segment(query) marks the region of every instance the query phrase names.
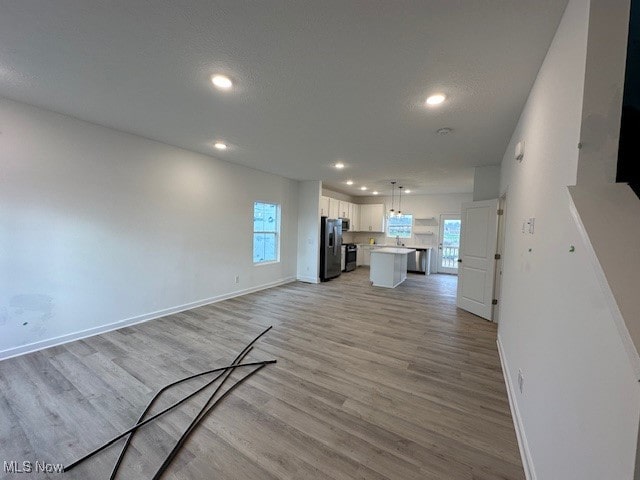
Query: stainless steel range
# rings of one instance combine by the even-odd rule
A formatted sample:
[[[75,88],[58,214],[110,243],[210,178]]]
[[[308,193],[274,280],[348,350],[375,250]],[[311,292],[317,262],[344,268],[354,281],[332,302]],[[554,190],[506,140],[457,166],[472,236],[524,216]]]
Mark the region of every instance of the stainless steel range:
[[[357,250],[357,244],[344,244],[345,248],[345,263],[344,272],[356,270]]]

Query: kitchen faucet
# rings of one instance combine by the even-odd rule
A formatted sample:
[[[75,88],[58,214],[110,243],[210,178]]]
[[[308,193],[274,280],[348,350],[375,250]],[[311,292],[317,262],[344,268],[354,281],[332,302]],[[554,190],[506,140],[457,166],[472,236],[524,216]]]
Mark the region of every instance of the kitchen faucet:
[[[400,237],[398,236],[400,235],[396,236],[396,246],[401,246]]]

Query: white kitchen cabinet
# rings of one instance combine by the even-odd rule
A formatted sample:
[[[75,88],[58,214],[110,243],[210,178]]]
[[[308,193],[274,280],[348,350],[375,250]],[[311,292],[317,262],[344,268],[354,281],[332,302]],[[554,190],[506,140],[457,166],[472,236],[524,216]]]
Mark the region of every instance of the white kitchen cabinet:
[[[329,216],[329,212],[330,198],[325,196],[321,196],[320,199],[320,216]]]
[[[370,266],[370,260],[372,247],[366,246],[363,250],[363,265],[368,266]]]
[[[350,229],[355,232],[360,231],[360,205],[354,204],[352,204],[351,215],[350,220],[351,218],[351,224]]]
[[[380,248],[384,247],[380,245],[358,245],[357,262],[357,266],[370,266],[371,262],[371,251]]]
[[[350,231],[357,232],[370,232],[383,233],[385,224],[384,205],[382,204],[360,205],[324,196],[320,197],[320,216],[327,216],[330,218],[346,218],[350,219]]]
[[[407,271],[408,255],[416,251],[414,249],[402,248],[387,247],[371,251],[370,280],[372,285],[381,287],[394,288],[407,279]]]
[[[329,218],[336,219],[340,217],[339,212],[339,205],[340,201],[336,199],[330,198],[329,199]]]
[[[350,218],[349,214],[350,212],[351,207],[351,203],[349,202],[344,201],[340,201],[338,202],[339,208],[339,218]]]
[[[358,245],[357,249],[356,266],[361,266],[365,265],[364,261],[365,255],[365,250],[368,249],[368,246],[360,245]],[[370,250],[369,253],[370,255]]]
[[[372,232],[379,232],[383,233],[385,231],[384,226],[384,204],[368,204],[366,205],[360,205],[359,231]]]

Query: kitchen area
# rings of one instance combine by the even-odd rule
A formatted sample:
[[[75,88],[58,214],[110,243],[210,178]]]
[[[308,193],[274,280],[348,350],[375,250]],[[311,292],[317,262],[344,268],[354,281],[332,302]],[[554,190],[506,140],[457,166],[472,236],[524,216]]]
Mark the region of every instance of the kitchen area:
[[[435,265],[432,258],[438,225],[434,217],[411,217],[411,234],[408,238],[390,237],[386,229],[387,213],[385,203],[358,204],[345,200],[323,195],[320,200],[321,234],[320,277],[323,282],[342,274],[347,274],[359,267],[369,267],[373,271],[371,280],[373,285],[395,287],[409,274],[428,275],[435,272]],[[396,280],[381,281],[380,269],[403,270],[391,276]],[[398,260],[392,259],[398,255]]]

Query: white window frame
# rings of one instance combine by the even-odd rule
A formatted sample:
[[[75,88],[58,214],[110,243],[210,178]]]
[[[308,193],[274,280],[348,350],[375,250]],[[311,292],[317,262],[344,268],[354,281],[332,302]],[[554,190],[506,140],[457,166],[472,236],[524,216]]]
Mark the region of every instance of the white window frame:
[[[281,225],[281,205],[278,203],[267,201],[253,201],[252,212],[253,217],[252,222],[252,249],[251,254],[253,259],[253,254],[255,246],[255,234],[263,234],[274,235],[276,250],[276,256],[275,260],[253,261],[254,267],[255,266],[259,266],[280,263],[280,241],[281,233],[280,235]],[[256,231],[254,227],[255,225],[255,210],[257,204],[262,204],[271,205],[276,207],[276,232],[268,231]]]
[[[413,234],[414,224],[414,219],[415,221],[413,214],[409,213],[405,214],[402,214],[402,216],[411,217],[411,221],[409,234],[408,236],[404,236],[400,235],[399,237],[402,239],[412,238]],[[387,218],[386,232],[386,236],[390,238],[395,238],[399,236],[395,234],[391,234],[390,229],[392,228],[391,225],[391,221],[390,221],[392,217]]]

